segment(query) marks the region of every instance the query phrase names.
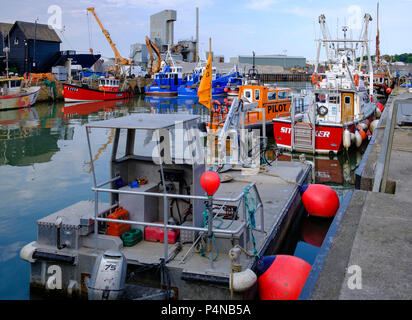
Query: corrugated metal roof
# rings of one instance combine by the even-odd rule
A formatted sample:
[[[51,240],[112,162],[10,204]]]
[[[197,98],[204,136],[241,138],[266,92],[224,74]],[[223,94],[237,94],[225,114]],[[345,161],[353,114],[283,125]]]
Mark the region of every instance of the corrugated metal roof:
[[[12,27],[14,25],[10,23],[4,23],[0,22],[0,31],[3,35],[7,35]]]
[[[36,24],[30,22],[16,21],[15,25],[19,25],[18,26],[22,31],[27,39],[35,39],[41,41],[59,42],[60,43],[62,42],[58,35],[57,34],[54,29],[50,28],[49,27],[49,26],[45,24],[41,24],[37,23],[37,31],[36,28]]]

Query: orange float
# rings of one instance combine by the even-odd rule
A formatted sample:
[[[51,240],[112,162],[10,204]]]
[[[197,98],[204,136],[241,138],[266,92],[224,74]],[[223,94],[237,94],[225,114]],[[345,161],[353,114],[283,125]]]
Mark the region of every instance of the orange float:
[[[309,274],[311,269],[311,265],[300,258],[288,255],[275,255],[272,263],[269,267],[258,279],[258,284],[259,296],[261,300],[297,300]]]
[[[339,198],[336,192],[330,187],[325,185],[319,184],[311,184],[308,186],[302,186],[301,191],[303,192],[302,197],[302,201],[306,210],[310,216],[316,216],[325,218],[329,218],[334,217],[339,208]]]

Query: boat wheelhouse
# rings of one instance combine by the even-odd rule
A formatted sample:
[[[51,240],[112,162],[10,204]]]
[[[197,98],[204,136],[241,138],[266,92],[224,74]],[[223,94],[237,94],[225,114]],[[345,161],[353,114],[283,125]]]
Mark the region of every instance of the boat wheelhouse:
[[[273,124],[272,120],[278,117],[288,115],[291,102],[290,89],[278,87],[274,85],[264,85],[260,84],[260,78],[257,69],[252,68],[247,75],[245,79],[245,84],[238,86],[239,90],[238,99],[246,103],[256,103],[256,111],[251,111],[246,113],[245,126],[248,128],[261,128],[264,121],[267,135],[273,136]],[[227,106],[223,106],[218,102],[216,100],[211,111],[211,120],[205,126],[214,131],[215,131],[222,127],[226,120],[229,110]]]
[[[343,147],[347,148],[356,143],[358,133],[363,140],[366,136],[366,132],[360,133],[359,123],[363,123],[367,128],[374,115],[376,104],[374,99],[372,83],[366,87],[365,79],[373,74],[372,62],[369,53],[367,34],[367,25],[371,18],[369,14],[365,14],[365,31],[361,40],[352,40],[346,38],[347,27],[343,27],[344,39],[330,40],[326,38],[325,16],[321,15],[318,20],[323,29],[324,39],[319,41],[318,52],[314,74],[312,76],[313,89],[307,111],[303,113],[296,113],[294,107],[291,107],[290,116],[273,119],[274,138],[278,146],[294,151],[325,154],[338,153]],[[355,44],[359,44],[368,52],[368,76],[361,71],[361,66],[356,64],[355,54],[356,50]],[[328,61],[328,69],[323,73],[318,73],[320,46],[325,45]],[[329,51],[330,47],[334,48],[334,57]]]

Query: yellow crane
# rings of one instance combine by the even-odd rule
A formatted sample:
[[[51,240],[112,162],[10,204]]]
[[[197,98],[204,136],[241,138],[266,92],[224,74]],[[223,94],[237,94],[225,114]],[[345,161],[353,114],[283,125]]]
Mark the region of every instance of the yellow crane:
[[[112,49],[114,53],[115,57],[115,70],[117,70],[118,72],[119,67],[117,66],[122,65],[131,65],[131,60],[123,58],[119,53],[113,41],[111,40],[109,32],[104,28],[101,22],[97,16],[95,12],[95,8],[94,7],[90,7],[86,10],[91,12],[95,18]]]
[[[147,47],[149,51],[150,57],[150,69],[148,69],[148,72],[150,76],[155,73],[159,71],[161,67],[161,63],[162,59],[161,58],[161,54],[159,48],[155,45],[156,44],[152,41],[146,36],[145,39]],[[154,61],[153,57],[153,53],[152,50],[154,51],[157,57],[157,65],[155,66],[153,66],[153,61]]]

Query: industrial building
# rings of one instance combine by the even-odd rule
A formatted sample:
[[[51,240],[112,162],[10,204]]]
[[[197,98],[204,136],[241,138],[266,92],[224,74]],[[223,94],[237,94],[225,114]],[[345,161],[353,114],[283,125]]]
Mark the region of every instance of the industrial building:
[[[259,56],[255,56],[255,65],[270,66],[280,66],[287,69],[292,68],[305,68],[306,64],[306,58],[302,57],[282,55],[263,55]],[[249,64],[253,64],[253,56],[242,55],[237,57],[230,59],[230,62],[234,63]]]
[[[164,10],[150,16],[150,39],[156,44],[163,56],[167,51],[169,45],[173,59],[180,61],[190,62],[194,62],[197,60],[196,56],[198,39],[180,40],[176,45],[174,42],[174,23],[177,18],[177,12],[174,10]],[[131,45],[130,50],[130,57],[134,62],[135,64],[146,68],[149,61],[149,51],[145,43],[136,43]],[[198,20],[198,8],[195,12]],[[196,35],[198,28],[198,22],[196,28]]]
[[[174,21],[176,21],[177,14],[175,10],[164,10],[160,12],[150,16],[150,38],[159,48],[161,52],[167,51],[168,45],[172,46],[174,42]]]

